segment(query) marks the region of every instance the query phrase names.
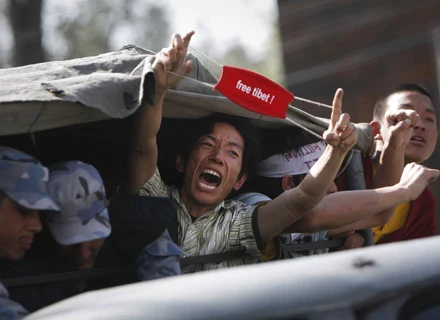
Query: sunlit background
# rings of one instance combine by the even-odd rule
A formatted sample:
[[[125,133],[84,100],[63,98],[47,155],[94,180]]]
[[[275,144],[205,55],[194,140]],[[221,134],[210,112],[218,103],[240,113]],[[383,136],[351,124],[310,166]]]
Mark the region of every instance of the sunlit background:
[[[221,64],[237,65],[257,71],[279,82],[283,81],[282,59],[278,31],[278,13],[276,0],[255,1],[237,0],[212,1],[194,0],[185,1],[167,0],[158,1],[148,0],[129,0],[125,1],[111,0],[71,0],[67,1],[51,0],[17,0],[0,2],[0,67],[6,67],[51,60],[62,60],[93,55],[120,49],[123,45],[132,44],[156,51],[167,45],[173,33],[184,33],[193,29],[197,32],[190,45]],[[24,52],[25,57],[15,55],[14,44],[30,38],[39,39],[40,35],[43,55],[36,54],[37,48]],[[14,16],[20,25],[14,31]],[[41,22],[37,22],[41,11]],[[39,42],[35,41],[34,45],[38,46]],[[41,36],[39,29],[41,25]]]

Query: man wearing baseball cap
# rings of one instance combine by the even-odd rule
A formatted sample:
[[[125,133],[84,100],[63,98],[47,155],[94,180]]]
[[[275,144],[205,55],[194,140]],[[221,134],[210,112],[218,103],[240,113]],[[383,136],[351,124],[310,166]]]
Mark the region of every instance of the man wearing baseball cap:
[[[59,244],[58,248],[60,253],[73,269],[80,270],[92,268],[95,262],[96,257],[106,239],[111,234],[111,228],[109,216],[106,206],[106,195],[103,181],[97,169],[91,165],[78,161],[69,161],[60,163],[50,167],[50,174],[48,190],[61,207],[61,214],[47,216],[48,226],[54,238]],[[140,252],[137,261],[139,280],[148,280],[173,275],[180,274],[179,257],[183,253],[172,241],[167,231],[148,242]],[[151,211],[151,204],[142,203],[143,198],[137,199],[130,199],[118,198],[112,208],[119,207],[124,213],[131,212],[133,216],[137,212],[146,210],[146,205]],[[165,202],[161,213],[165,215],[166,207]],[[128,243],[125,245],[139,247],[134,243]]]
[[[111,230],[110,220],[106,207],[106,194],[103,180],[95,167],[80,161],[69,161],[60,163],[50,167],[50,175],[48,187],[48,191],[61,207],[61,214],[47,216],[48,226],[54,238],[58,242],[61,255],[74,270],[80,270],[89,269],[93,267],[97,255],[104,243],[106,237],[110,236]]]
[[[49,215],[48,220],[48,226],[54,238],[59,243],[58,250],[73,269],[80,270],[92,268],[95,262],[96,257],[102,246],[106,237],[110,236],[111,230],[109,216],[106,206],[106,195],[103,181],[97,169],[91,165],[78,161],[70,161],[57,164],[50,167],[49,192],[59,204],[62,210],[60,215]],[[151,280],[181,273],[179,263],[179,256],[184,254],[171,239],[167,231],[164,232],[141,250],[137,259],[138,275],[139,280]],[[143,198],[137,199],[130,199],[118,198],[112,208],[119,207],[124,213],[131,212],[131,216],[145,209],[141,203]],[[136,243],[128,243],[125,245],[137,247]],[[161,214],[165,215],[166,206]]]
[[[43,165],[30,155],[9,147],[0,146],[0,258],[10,260],[18,260],[22,258],[32,245],[35,234],[41,231],[42,228],[39,215],[40,211],[60,211],[59,207],[47,192],[48,170]],[[19,319],[25,316],[27,312],[22,306],[10,300],[8,292],[4,286],[0,284],[0,319]]]
[[[78,161],[69,161],[52,165],[49,169],[48,175],[47,191],[60,208],[60,212],[55,214],[45,213],[44,226],[48,228],[40,235],[34,249],[20,268],[21,272],[19,276],[31,276],[89,269],[93,267],[97,256],[106,238],[111,232],[110,222],[106,207],[106,194],[102,179],[96,168],[91,165]],[[85,280],[70,280],[53,283],[47,283],[11,289],[11,297],[22,304],[28,311],[33,312],[54,303],[85,291],[87,284]]]
[[[68,271],[84,270],[93,268],[97,257],[103,247],[106,246],[101,263],[107,263],[108,254],[111,254],[109,265],[119,261],[117,257],[118,253],[113,246],[115,239],[104,245],[105,240],[110,236],[112,229],[107,209],[106,193],[103,180],[97,169],[92,165],[78,161],[67,161],[50,166],[49,173],[48,192],[60,207],[61,212],[56,214],[45,214],[45,224],[48,228],[48,232],[43,233],[39,245],[30,262],[39,268],[38,274],[56,273]],[[138,268],[139,280],[146,280],[180,273],[178,257],[182,252],[170,252],[171,241],[158,234],[156,239],[152,239],[141,250],[136,242],[124,241],[121,247],[126,247],[127,251],[140,250],[136,253],[140,255],[138,261],[132,260],[133,267],[137,262]],[[54,303],[85,291],[90,284],[83,280],[74,280],[52,284],[44,284],[11,290],[11,295],[31,312],[35,311]],[[134,207],[132,202],[118,199],[117,203],[122,215],[132,217],[126,213],[132,211],[137,212],[140,208]],[[35,275],[35,268],[28,269],[26,276]],[[163,253],[163,247],[168,249]],[[165,270],[169,273],[160,272]]]

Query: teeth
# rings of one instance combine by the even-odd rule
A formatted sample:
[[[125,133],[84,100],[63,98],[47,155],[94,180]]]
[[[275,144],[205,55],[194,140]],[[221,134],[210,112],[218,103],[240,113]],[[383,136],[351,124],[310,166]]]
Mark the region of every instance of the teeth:
[[[203,169],[203,173],[207,173],[215,176],[219,178],[220,178],[220,174],[214,171],[209,169],[205,169],[204,171]]]
[[[213,190],[217,187],[213,186],[210,186],[200,182],[200,185],[204,188],[208,189]]]

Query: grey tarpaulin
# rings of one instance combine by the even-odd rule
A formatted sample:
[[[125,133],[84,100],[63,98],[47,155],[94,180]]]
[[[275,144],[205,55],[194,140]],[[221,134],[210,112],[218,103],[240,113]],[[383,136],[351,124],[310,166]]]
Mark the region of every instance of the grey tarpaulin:
[[[42,63],[14,68],[0,69],[0,135],[6,135],[38,131],[111,118],[124,118],[134,113],[143,99],[153,99],[155,86],[151,65],[155,54],[148,50],[129,45],[118,51],[77,59]],[[287,113],[287,120],[261,116],[238,106],[213,89],[212,86],[217,80],[205,66],[194,56],[189,57],[195,61],[190,77],[199,80],[183,79],[177,87],[167,93],[164,106],[164,116],[174,118],[195,118],[205,116],[215,111],[253,118],[257,126],[276,127],[292,124],[291,120],[320,135],[327,127],[328,119],[315,117],[306,112],[291,106]],[[358,147],[365,152],[369,149],[372,141],[369,126],[365,124],[356,124],[360,129]]]

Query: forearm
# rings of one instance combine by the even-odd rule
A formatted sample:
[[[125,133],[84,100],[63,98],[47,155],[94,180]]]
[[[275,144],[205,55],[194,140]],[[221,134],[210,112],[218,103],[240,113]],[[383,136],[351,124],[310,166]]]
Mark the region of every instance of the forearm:
[[[326,195],[327,191],[335,178],[346,154],[328,145],[324,153],[311,169],[304,179],[297,188],[299,196],[295,197],[289,197],[286,201],[286,206],[288,210],[293,210],[294,214],[302,215],[306,211],[311,209],[320,202],[322,198]]]
[[[161,94],[156,95],[155,104],[151,105],[144,101],[133,116],[133,130],[131,148],[138,153],[144,153],[156,145],[150,142],[155,141],[161,125],[162,119],[162,107],[165,95],[165,90]]]
[[[372,188],[377,188],[389,186],[393,185],[399,182],[405,164],[404,162],[406,145],[395,148],[385,146],[383,150],[380,154],[379,160],[376,165],[376,173],[373,182]]]
[[[275,199],[267,203],[259,209],[258,214],[258,222],[260,234],[262,241],[266,242],[272,239],[283,231],[287,226],[291,225],[300,219],[301,219],[301,216],[296,216],[292,213],[288,211],[284,203],[286,198],[295,197],[298,191],[298,188],[294,188],[286,191],[279,196]]]
[[[157,164],[157,148],[156,137],[161,125],[162,117],[162,107],[165,94],[165,90],[156,96],[156,100],[154,105],[150,105],[144,102],[135,113],[133,117],[132,134],[127,167],[127,176],[121,191],[129,194],[136,194],[146,181],[154,174]]]
[[[297,188],[287,190],[279,196],[265,205],[259,212],[259,223],[261,236],[264,241],[271,239],[301,218],[321,201],[333,181],[345,155],[346,154],[335,150],[332,146],[327,146],[324,153],[311,169],[305,178]]]
[[[281,233],[284,229],[293,224],[319,203],[327,192],[333,181],[345,156],[348,152],[355,144],[357,140],[358,132],[357,128],[350,122],[350,118],[348,114],[342,113],[342,101],[343,89],[338,89],[335,94],[332,105],[332,111],[328,129],[323,134],[323,138],[327,141],[328,145],[323,154],[310,170],[303,181],[295,188],[286,191],[260,209],[258,219],[258,224],[263,241],[266,241]]]
[[[392,217],[395,211],[395,207],[391,207],[381,212],[368,217],[351,224],[341,227],[334,229],[329,230],[328,233],[330,235],[338,234],[352,230],[358,230],[376,227],[381,226],[387,223]]]
[[[360,229],[374,226],[376,222],[381,222],[392,217],[393,212],[396,205],[404,201],[408,200],[408,191],[405,187],[394,186],[371,190],[359,190],[339,192],[326,196],[320,204],[305,214],[303,219],[291,225],[285,232],[314,232],[322,230],[336,229],[350,225],[350,229]],[[346,231],[345,229],[339,232]]]

